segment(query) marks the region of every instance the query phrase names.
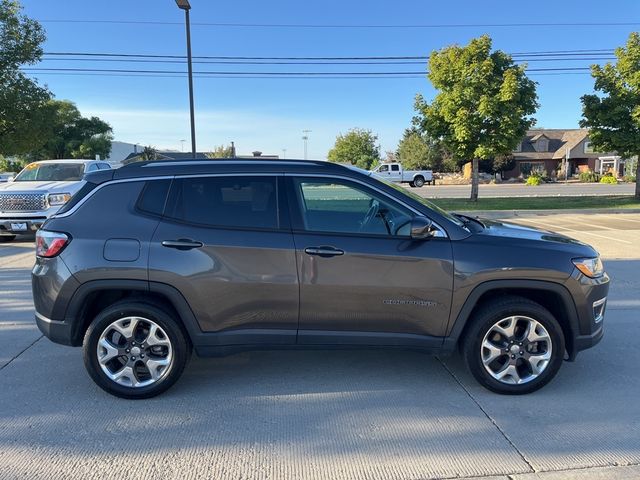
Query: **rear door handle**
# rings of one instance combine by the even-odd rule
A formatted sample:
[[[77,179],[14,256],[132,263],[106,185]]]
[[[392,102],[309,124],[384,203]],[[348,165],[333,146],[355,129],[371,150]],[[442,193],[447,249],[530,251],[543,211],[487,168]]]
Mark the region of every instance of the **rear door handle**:
[[[166,240],[161,242],[162,246],[169,248],[174,248],[180,250],[188,250],[196,248],[200,248],[204,245],[202,242],[185,239],[180,239],[178,240]]]
[[[309,247],[305,248],[305,253],[312,255],[317,255],[323,257],[330,257],[343,255],[344,251],[333,247],[327,246],[323,246],[319,247]]]

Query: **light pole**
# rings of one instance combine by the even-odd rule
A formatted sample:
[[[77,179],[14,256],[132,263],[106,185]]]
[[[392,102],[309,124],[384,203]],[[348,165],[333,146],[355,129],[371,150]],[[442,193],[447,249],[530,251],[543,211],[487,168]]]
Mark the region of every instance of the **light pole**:
[[[302,137],[304,144],[304,159],[307,160],[308,155],[308,151],[307,147],[309,136],[307,135],[313,131],[310,130],[303,130],[302,133],[303,133],[303,137]]]
[[[190,18],[189,12],[191,8],[190,5],[189,0],[175,0],[178,7],[185,11],[186,36],[187,48],[188,75],[190,110],[191,139],[192,149],[192,155],[195,159],[196,149],[195,124],[193,89],[192,53],[191,52]]]
[[[286,159],[286,154],[287,150],[285,147],[283,150],[282,148],[283,155],[283,159]]]
[[[181,152],[184,152],[184,144],[186,140],[182,139],[180,140],[181,144]]]

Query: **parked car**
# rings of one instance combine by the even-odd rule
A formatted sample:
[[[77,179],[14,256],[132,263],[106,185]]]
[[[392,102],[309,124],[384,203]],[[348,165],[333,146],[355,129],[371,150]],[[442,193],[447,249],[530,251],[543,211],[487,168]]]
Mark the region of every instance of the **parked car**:
[[[460,349],[470,371],[483,386],[498,393],[523,394],[539,389],[555,376],[565,357],[572,362],[579,351],[595,345],[602,337],[609,280],[597,252],[586,244],[551,232],[448,213],[407,190],[352,169],[326,162],[300,161],[219,160],[215,161],[147,162],[85,175],[86,185],[37,232],[37,259],[31,275],[37,326],[53,342],[83,347],[84,363],[91,378],[108,393],[127,398],[153,397],[170,387],[182,374],[193,349],[201,356],[224,355],[246,350],[270,348],[403,348],[444,355]]]
[[[14,176],[14,174],[10,173],[0,173],[0,183],[8,182],[12,180]]]
[[[30,163],[12,180],[6,183],[0,184],[0,242],[13,240],[17,234],[33,232],[41,226],[45,220],[58,211],[83,185],[82,179],[84,174],[89,172],[111,168],[107,162],[92,160],[48,160]]]
[[[432,184],[434,181],[433,172],[430,170],[404,170],[400,163],[383,163],[374,169],[373,173],[382,179],[397,183],[409,183],[411,187],[422,187],[425,183]]]

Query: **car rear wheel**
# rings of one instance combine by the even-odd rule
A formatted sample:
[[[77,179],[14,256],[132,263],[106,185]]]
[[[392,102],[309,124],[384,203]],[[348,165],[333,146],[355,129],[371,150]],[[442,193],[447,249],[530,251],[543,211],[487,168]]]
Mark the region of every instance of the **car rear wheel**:
[[[479,383],[495,392],[505,394],[526,394],[539,389],[553,379],[562,364],[565,352],[565,342],[562,328],[550,312],[540,305],[525,298],[510,296],[484,304],[475,314],[472,323],[463,340],[462,348],[465,361],[470,371]]]
[[[421,188],[425,183],[425,181],[423,177],[421,176],[419,176],[415,178],[413,184],[414,182],[415,187]]]
[[[132,399],[153,397],[163,392],[173,385],[181,375],[190,357],[191,347],[183,330],[176,320],[160,308],[141,302],[124,301],[116,304],[102,311],[94,320],[85,334],[83,345],[83,352],[85,367],[96,384],[109,393],[119,397]]]
[[[0,243],[15,241],[16,235],[0,235]]]

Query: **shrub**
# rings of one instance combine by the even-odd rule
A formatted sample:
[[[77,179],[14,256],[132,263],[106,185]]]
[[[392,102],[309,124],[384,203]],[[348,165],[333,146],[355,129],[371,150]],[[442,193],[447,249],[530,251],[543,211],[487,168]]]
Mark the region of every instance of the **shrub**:
[[[611,175],[605,175],[600,179],[600,183],[611,184],[617,184],[618,182],[616,178]]]
[[[623,177],[623,181],[625,182],[632,183],[636,183],[636,176],[630,175],[626,175]]]
[[[581,182],[588,183],[593,183],[598,182],[598,175],[595,171],[587,170],[589,171],[581,172],[579,175],[579,179]]]
[[[541,175],[534,173],[529,176],[526,181],[526,185],[529,186],[537,186],[544,182]]]

